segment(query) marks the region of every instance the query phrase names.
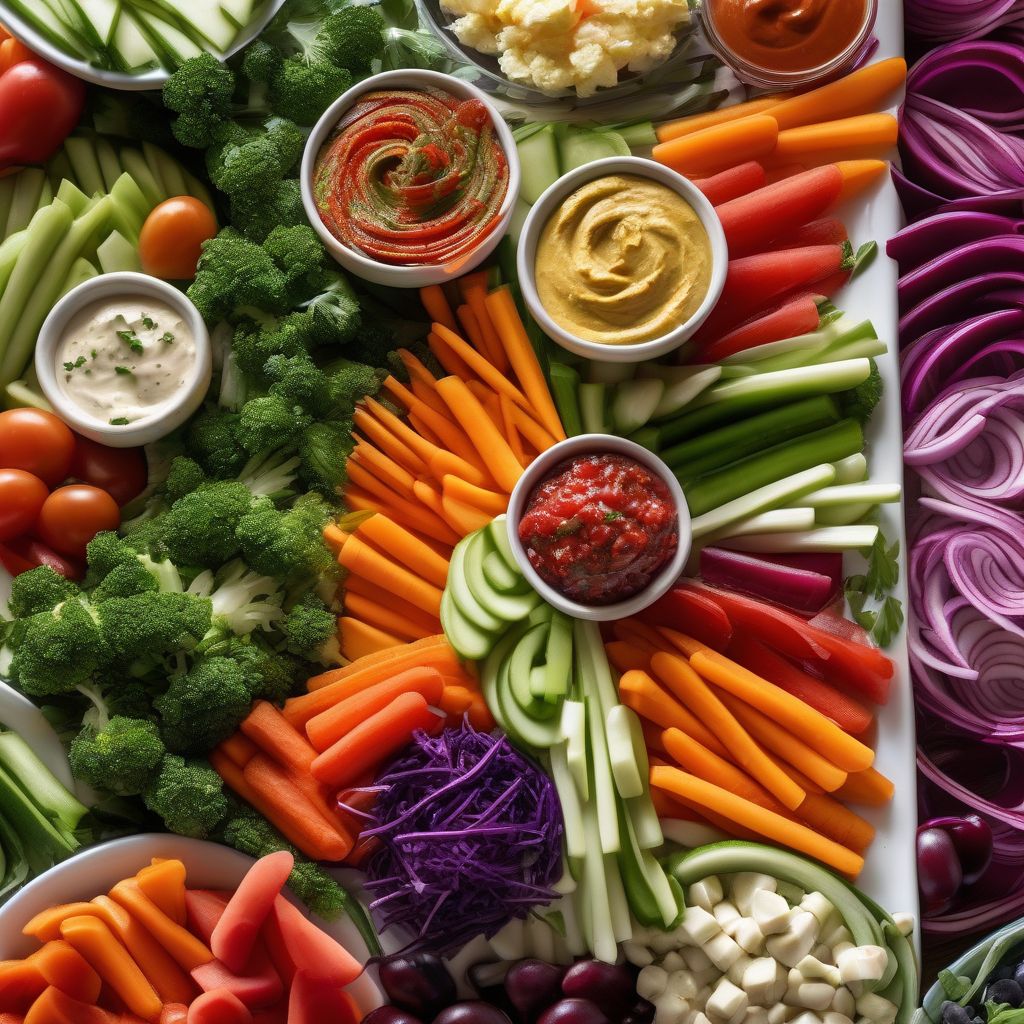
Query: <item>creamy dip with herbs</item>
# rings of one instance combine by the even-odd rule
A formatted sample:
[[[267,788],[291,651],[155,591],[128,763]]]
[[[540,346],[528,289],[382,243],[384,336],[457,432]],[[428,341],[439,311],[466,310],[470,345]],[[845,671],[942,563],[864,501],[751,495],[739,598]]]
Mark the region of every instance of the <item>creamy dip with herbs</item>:
[[[83,307],[69,320],[57,349],[57,377],[67,398],[87,414],[107,424],[126,425],[151,415],[157,408],[175,397],[193,372],[197,355],[194,335],[180,313],[165,301],[148,296],[101,299]]]

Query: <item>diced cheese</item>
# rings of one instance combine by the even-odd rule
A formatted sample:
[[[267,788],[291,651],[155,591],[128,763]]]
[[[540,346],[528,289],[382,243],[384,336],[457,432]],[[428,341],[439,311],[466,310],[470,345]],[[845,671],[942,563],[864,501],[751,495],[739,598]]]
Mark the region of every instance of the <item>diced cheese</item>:
[[[804,1011],[792,1019],[793,1024],[821,1024],[821,1019],[815,1014],[809,1011]]]
[[[710,912],[699,906],[691,906],[686,909],[681,926],[694,945],[705,947],[710,940],[722,934],[722,930],[719,924]],[[714,963],[714,957],[711,958]]]
[[[828,921],[834,910],[833,904],[822,894],[818,892],[812,892],[806,894],[800,902],[799,908],[812,914],[818,921],[820,926],[824,926]]]
[[[731,893],[732,901],[744,916],[750,915],[754,895],[759,890],[765,890],[771,892],[777,891],[778,883],[774,877],[758,872],[740,872],[732,876]]]
[[[715,918],[721,927],[728,932],[729,926],[734,922],[742,918],[739,911],[733,903],[729,901],[721,901],[714,907],[713,912]]]
[[[735,985],[726,978],[722,978],[716,986],[706,1005],[705,1012],[713,1021],[730,1022],[737,1021],[742,1018],[749,1004],[747,993]]]
[[[812,955],[804,957],[796,966],[796,970],[806,979],[827,981],[834,989],[842,983],[841,975],[837,967],[831,964],[826,964]]]
[[[747,1010],[745,1011],[742,1024],[769,1024],[768,1012],[765,1008],[757,1006],[748,1006]]]
[[[682,1024],[689,1014],[691,1009],[689,1003],[680,996],[670,993],[665,993],[655,1001],[655,1013],[654,1020],[655,1024]]]
[[[677,995],[685,999],[690,1000],[695,998],[699,988],[693,974],[687,969],[683,969],[672,972],[669,976],[666,992]]]
[[[767,1008],[769,1024],[782,1024],[789,1019],[792,1014],[792,1010],[784,1004],[780,1002],[776,1002]]]
[[[660,966],[670,974],[686,969],[686,965],[684,960],[678,950],[672,950],[664,955],[660,962]]]
[[[654,956],[650,949],[639,941],[635,941],[636,937],[634,934],[634,940],[623,942],[622,947],[623,953],[627,961],[635,966],[643,968],[653,963]]]
[[[895,1004],[876,993],[865,993],[856,1000],[856,1009],[859,1015],[868,1019],[876,1024],[892,1024],[898,1013],[898,1008]]]
[[[841,943],[848,943],[852,945],[852,935],[840,918],[834,926],[831,923],[822,929],[821,936],[822,943],[834,948]]]
[[[915,919],[912,914],[904,912],[897,912],[892,915],[894,922],[902,935],[909,937],[913,932],[915,925]]]
[[[754,959],[744,953],[730,966],[726,973],[726,977],[735,985],[742,986],[746,970]]]
[[[731,936],[746,953],[756,955],[763,953],[765,948],[765,937],[755,920],[748,917],[739,919],[735,924]]]
[[[878,981],[884,976],[888,963],[888,951],[882,947],[871,945],[866,945],[845,949],[837,954],[836,961],[843,984],[866,981]]]
[[[738,944],[724,932],[720,931],[704,943],[704,951],[713,964],[721,971],[726,971],[742,956],[742,950]]]
[[[716,905],[723,900],[723,890],[721,882],[717,876],[711,876],[690,885],[687,895],[687,905],[697,905],[710,912]]]
[[[751,916],[765,936],[784,931],[789,921],[791,914],[791,908],[784,898],[777,893],[762,889],[756,892],[751,902]]]
[[[769,954],[788,967],[792,967],[809,954],[816,943],[819,929],[818,923],[814,916],[805,911],[797,911],[790,920],[786,932],[769,937],[766,941],[766,947]]]
[[[669,978],[668,974],[662,967],[653,964],[644,967],[639,973],[636,984],[636,990],[639,996],[652,1002],[658,999],[666,990]]]
[[[696,973],[712,967],[711,961],[701,948],[690,946],[681,950],[682,956],[690,970]]]
[[[855,1016],[856,1011],[855,998],[850,990],[844,987],[838,987],[835,992],[832,1004],[832,1010],[837,1013],[851,1019]]]
[[[831,1010],[822,1014],[822,1024],[854,1024],[854,1022],[844,1014]]]
[[[778,962],[771,957],[762,957],[751,962],[744,973],[742,985],[752,1003],[770,1008],[780,1001],[785,993],[787,980],[786,972]]]
[[[799,971],[794,968],[790,970],[787,979],[788,983],[784,1001],[790,1005],[817,1011],[824,1011],[830,1008],[834,994],[834,988],[825,982],[817,981],[807,981]]]

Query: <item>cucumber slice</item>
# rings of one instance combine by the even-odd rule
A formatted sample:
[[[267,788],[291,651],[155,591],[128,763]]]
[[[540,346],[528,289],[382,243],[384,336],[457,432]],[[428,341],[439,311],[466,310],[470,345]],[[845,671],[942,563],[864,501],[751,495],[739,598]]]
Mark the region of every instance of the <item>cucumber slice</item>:
[[[687,366],[670,368],[674,371],[671,375],[664,375],[665,389],[652,415],[652,419],[659,419],[673,415],[681,411],[691,402],[721,378],[722,370],[721,366]]]
[[[618,855],[605,855],[605,875],[608,888],[608,896],[612,922],[613,936],[618,943],[632,939],[632,920],[622,874],[619,868]]]
[[[256,4],[253,0],[221,0],[220,7],[223,13],[239,30],[246,27],[251,20]]]
[[[492,548],[485,556],[482,563],[483,574],[489,585],[494,589],[501,592],[513,592],[523,587],[524,579],[509,568],[507,564],[498,552]]]
[[[14,175],[14,190],[5,228],[5,237],[26,228],[40,208],[40,200],[46,175],[42,168],[26,168]]]
[[[162,184],[165,196],[169,198],[189,194],[183,168],[175,159],[151,143],[145,142],[143,146],[143,156],[154,175]]]
[[[664,382],[657,379],[624,381],[616,386],[612,403],[612,421],[622,434],[629,434],[643,426],[652,418],[665,390]]]
[[[176,67],[188,59],[202,54],[207,51],[193,39],[174,25],[160,18],[151,16],[142,11],[136,11],[135,15],[143,32],[156,50],[160,52],[166,65],[171,68]]]
[[[186,6],[162,0],[151,0],[145,5],[151,13],[177,26],[204,49],[211,49],[221,54],[228,50],[238,34],[238,26],[225,15],[221,8],[210,3],[193,3]],[[133,0],[137,5],[140,0]]]
[[[649,783],[645,777],[645,791],[643,796],[626,800],[626,809],[636,833],[638,842],[642,849],[656,849],[663,845],[664,837],[660,822],[649,795]]]
[[[507,516],[503,514],[496,517],[487,527],[492,542],[496,551],[507,565],[510,570],[521,576],[508,534]]]
[[[466,570],[466,557],[469,546],[478,535],[474,533],[465,538],[456,545],[450,560],[446,593],[450,592],[455,605],[464,617],[482,631],[493,636],[503,630],[504,621],[485,610],[474,595],[469,585]]]
[[[481,687],[485,702],[503,732],[511,734],[498,697],[498,680],[502,667],[526,631],[526,627],[518,624],[501,637],[486,656],[480,669]]]
[[[149,206],[150,210],[168,197],[164,191],[162,184],[153,174],[140,151],[126,146],[120,153],[120,160],[125,172],[131,176],[145,196]]]
[[[515,651],[504,660],[499,670],[496,691],[501,713],[508,726],[508,734],[520,744],[533,751],[547,750],[561,741],[561,729],[559,717],[554,717],[545,721],[533,718],[521,708],[512,692],[511,685],[511,666]]]
[[[198,199],[212,210],[214,209],[212,198],[206,186],[197,178],[185,169],[184,177],[188,194]]]
[[[110,48],[113,61],[125,72],[131,72],[160,67],[163,63],[158,54],[142,31],[131,10],[124,6],[117,21]]]
[[[621,156],[630,156],[631,152],[629,147],[619,134],[613,131],[597,131],[590,129],[571,128],[563,132],[559,146],[559,151],[563,173],[600,159]]]
[[[646,747],[639,718],[631,709],[620,704],[612,708],[607,714],[605,725],[610,763],[618,794],[624,799],[639,797],[644,794],[646,777],[649,769]]]
[[[614,932],[609,896],[605,857],[601,853],[601,837],[595,806],[591,803],[586,803],[583,810],[587,852],[583,861],[583,879],[580,896],[575,904],[583,910],[581,925],[590,950],[594,958],[609,963],[615,963],[618,958],[618,946]]]
[[[581,701],[567,700],[562,703],[561,723],[562,733],[565,738],[568,767],[575,781],[581,800],[588,801],[590,793],[587,750],[587,729],[585,705]]]
[[[99,62],[100,55],[83,35],[77,21],[68,21],[64,15],[63,8],[56,8],[43,0],[9,0],[9,7],[27,22],[46,39],[61,51],[79,59]]]
[[[591,765],[593,785],[593,796],[597,809],[601,839],[600,848],[603,853],[613,854],[618,853],[621,847],[621,839],[618,823],[617,801],[608,753],[603,718],[599,703],[595,697],[586,697],[584,701],[591,749]]]
[[[543,192],[561,176],[562,170],[559,164],[559,153],[556,141],[554,125],[546,124],[527,138],[519,142],[517,146],[522,172],[520,191],[521,198],[531,205],[537,202]]]
[[[68,205],[75,217],[79,215],[90,205],[91,199],[68,179],[63,179],[58,189],[56,198]]]
[[[835,475],[834,484],[838,486],[859,483],[867,479],[868,471],[868,466],[866,458],[863,453],[856,453],[833,464],[835,469]]]
[[[604,383],[589,382],[580,384],[579,391],[580,412],[584,433],[607,433],[607,424],[605,412],[607,387]]]
[[[61,295],[66,294],[79,285],[99,275],[100,271],[87,260],[79,257],[72,265],[64,284]]]
[[[530,676],[535,663],[545,648],[548,631],[548,626],[542,623],[535,626],[528,631],[514,648],[508,662],[510,692],[522,711],[533,716],[533,706],[535,702],[531,693]]]
[[[122,5],[121,0],[68,0],[68,4],[77,12],[83,34],[99,51],[105,51],[111,41]]]
[[[130,242],[118,231],[114,231],[97,247],[97,255],[102,273],[126,272],[141,272],[141,267],[136,247]]]
[[[4,391],[3,407],[9,409],[31,407],[50,412],[54,411],[52,407],[41,394],[34,390],[26,379],[20,379],[10,383]]]
[[[0,245],[0,294],[6,288],[23,250],[28,242],[28,230],[24,229],[9,236]]]
[[[554,705],[568,694],[571,680],[573,656],[572,637],[572,620],[562,612],[555,610],[552,615],[545,655],[545,672],[538,682],[541,691],[534,690],[532,695]]]
[[[486,531],[478,531],[468,538],[462,565],[469,591],[483,610],[501,622],[516,622],[526,617],[542,600],[532,588],[518,595],[497,591],[488,584],[483,568],[483,561],[490,554],[496,554]],[[449,571],[449,579],[454,566],[454,562]]]
[[[485,658],[493,646],[493,638],[491,634],[481,629],[463,615],[453,599],[450,590],[446,588],[441,599],[440,617],[443,630],[448,641],[456,652],[463,658],[476,661]]]
[[[95,144],[96,154],[106,191],[110,191],[123,172],[116,150],[106,138],[96,137]]]

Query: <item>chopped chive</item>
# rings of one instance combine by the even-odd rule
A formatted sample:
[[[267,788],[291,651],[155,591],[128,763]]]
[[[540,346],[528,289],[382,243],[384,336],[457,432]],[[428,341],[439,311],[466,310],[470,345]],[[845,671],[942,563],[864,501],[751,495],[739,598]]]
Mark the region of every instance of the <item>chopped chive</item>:
[[[109,420],[109,425],[126,425],[131,422],[125,417],[119,417],[117,418],[113,418]]]
[[[174,336],[171,332],[167,331],[162,336],[160,340],[164,342],[169,344],[174,341]]]
[[[128,330],[116,332],[117,336],[128,345],[131,351],[139,353],[143,352],[143,346],[141,341],[132,330]]]
[[[115,367],[115,373],[119,375],[130,375],[134,372],[132,369],[126,366],[119,365]]]

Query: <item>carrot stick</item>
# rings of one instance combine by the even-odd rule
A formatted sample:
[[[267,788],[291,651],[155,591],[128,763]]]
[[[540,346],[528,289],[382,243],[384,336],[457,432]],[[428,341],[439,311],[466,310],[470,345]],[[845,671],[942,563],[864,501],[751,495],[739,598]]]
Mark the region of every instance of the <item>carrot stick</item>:
[[[905,81],[907,68],[904,58],[892,58],[869,65],[826,85],[786,99],[772,108],[771,115],[781,130],[865,114],[877,110],[885,99]]]
[[[728,693],[722,692],[720,696],[722,701],[755,739],[767,749],[808,777],[827,792],[835,792],[845,781],[847,773],[838,768],[797,737],[787,731],[761,712]]]
[[[370,599],[355,591],[346,590],[343,599],[345,617],[356,619],[372,627],[406,642],[435,634],[438,625],[428,620],[426,625],[417,625],[393,609]]]
[[[348,463],[348,475],[350,483],[370,494],[375,496],[385,503],[400,502],[404,499],[397,492],[393,491],[386,480],[377,477],[363,466],[359,460],[350,459]]]
[[[341,655],[350,660],[354,660],[366,654],[386,648],[400,646],[402,639],[348,615],[338,618],[338,631]]]
[[[316,756],[316,751],[299,731],[289,723],[275,706],[267,701],[257,701],[248,715],[240,724],[240,729],[253,744],[284,767],[297,772],[307,771]]]
[[[358,576],[350,575],[345,580],[343,601],[348,602],[352,597],[356,597],[362,602],[369,602],[379,607],[385,607],[390,614],[402,617],[408,631],[415,631],[416,635],[411,639],[416,640],[434,637],[441,632],[440,621],[416,608],[402,598],[395,596],[385,589]],[[363,618],[362,613],[352,612],[356,617]],[[395,632],[381,625],[387,631]]]
[[[834,841],[863,855],[874,840],[875,830],[871,824],[836,800],[826,795],[808,794],[797,813],[800,818],[816,831]]]
[[[517,408],[512,402],[503,395],[498,395],[498,401],[503,423],[503,432],[515,457],[524,468],[533,460],[526,455],[521,433],[517,427],[514,413]]]
[[[888,164],[885,160],[869,159],[839,161],[836,165],[843,175],[843,183],[838,201],[843,202],[859,195],[881,178],[888,169]]]
[[[517,406],[510,404],[508,416],[509,415],[516,429],[522,436],[526,442],[539,452],[545,451],[560,440],[532,417],[529,413]]]
[[[150,1022],[158,1022],[163,1003],[138,966],[104,922],[93,916],[68,918],[61,926],[61,936],[84,957],[100,977],[119,997],[130,1011]]]
[[[896,118],[887,113],[872,113],[814,124],[810,124],[779,131],[778,138],[772,157],[777,162],[791,161],[804,162],[807,155],[863,147],[874,147],[887,148],[896,144],[898,133],[898,124]]]
[[[446,520],[464,536],[469,534],[488,525],[493,517],[483,511],[449,496],[442,495],[440,501]]]
[[[362,722],[386,708],[403,694],[414,693],[421,694],[428,704],[436,706],[441,697],[444,687],[443,676],[434,668],[414,667],[349,697],[313,718],[306,724],[306,732],[310,741],[317,751],[324,752],[353,730]]]
[[[491,490],[480,488],[457,477],[449,475],[442,479],[442,495],[475,507],[494,516],[499,515],[507,511],[508,503],[508,496]]]
[[[374,516],[367,519],[356,528],[355,535],[385,551],[395,560],[418,573],[420,577],[442,588],[446,585],[448,572],[448,560],[440,556],[431,547],[385,517]]]
[[[621,673],[632,670],[649,671],[650,665],[650,656],[644,649],[626,641],[615,640],[606,644],[605,648],[610,661],[615,668]]]
[[[845,783],[834,795],[845,801],[870,806],[883,806],[891,801],[895,788],[893,783],[874,768],[870,768],[864,771],[849,774]]]
[[[145,977],[165,1003],[181,1002],[190,1003],[197,993],[197,987],[191,978],[153,935],[127,910],[108,896],[98,896],[92,900],[93,913],[103,921],[129,951]]]
[[[755,161],[750,161],[719,172],[709,177],[692,182],[715,207],[741,197],[763,187],[766,183],[766,175],[763,166]]]
[[[35,938],[41,943],[60,940],[60,927],[64,920],[74,916],[80,916],[92,912],[92,905],[86,901],[67,904],[62,904],[47,908],[35,915],[21,930],[24,935]]]
[[[426,472],[427,464],[406,444],[395,436],[366,409],[358,406],[353,413],[353,421],[358,431],[365,435],[367,440],[385,453],[414,477]]]
[[[470,308],[479,327],[484,343],[484,349],[495,368],[502,373],[508,373],[510,366],[508,358],[487,308],[486,299],[488,287],[486,273],[481,277],[476,277],[468,281],[464,278],[459,283],[465,299]]]
[[[432,377],[430,385],[413,376],[410,381],[410,387],[414,395],[436,412],[444,416],[448,415],[447,409],[436,393],[436,382]]]
[[[481,380],[496,392],[502,394],[525,410],[529,410],[530,406],[526,396],[502,373],[489,361],[477,352],[455,333],[447,330],[439,325],[435,325],[436,332],[440,340],[459,356]]]
[[[483,408],[499,433],[502,434],[504,427],[504,418],[501,412],[499,394],[482,382],[474,380],[466,382],[466,386]]]
[[[423,362],[413,353],[407,349],[398,349],[399,357],[410,376],[411,381],[418,381],[432,388],[436,379]]]
[[[185,898],[185,888],[186,872],[185,865],[179,860],[164,860],[140,870],[136,876],[140,889],[158,908],[179,925],[185,926],[186,921]]]
[[[355,676],[358,682],[368,678],[370,686],[389,677],[395,673],[389,669],[393,665],[407,667],[406,662],[413,664],[422,654],[427,658],[435,652],[441,652],[443,657],[438,664],[448,664],[442,659],[450,657],[452,664],[458,664],[456,657],[448,644],[444,635],[440,633],[405,646],[399,651],[389,650],[365,657],[340,668],[334,668],[310,678],[307,683],[309,694],[334,684],[339,684],[331,694],[326,695],[328,699],[321,711],[344,697],[334,696],[340,692],[340,682]],[[286,702],[284,714],[287,719],[289,709],[297,705],[313,703],[309,696],[290,699]]]
[[[385,479],[390,489],[399,492],[408,498],[412,493],[413,475],[379,449],[365,442],[360,442],[356,446],[351,456],[361,463],[365,463],[366,467],[375,474]]]
[[[723,745],[704,724],[697,720],[687,708],[682,705],[656,683],[645,671],[629,670],[619,680],[620,701],[641,716],[663,728],[677,728],[721,756],[728,756]]]
[[[349,535],[340,529],[334,522],[328,524],[324,527],[323,534],[324,543],[333,550],[336,554],[343,546]]]
[[[754,115],[761,114],[776,107],[785,99],[785,95],[773,94],[742,103],[724,106],[712,111],[693,115],[660,124],[656,130],[658,141],[663,143],[682,136]]]
[[[432,330],[428,336],[428,346],[434,356],[446,372],[446,375],[453,375],[469,381],[473,376],[473,372],[469,365],[463,360],[459,354],[442,340],[438,334]]]
[[[444,719],[431,710],[425,698],[419,693],[405,693],[395,699],[385,708],[363,721],[317,758],[312,767],[312,773],[320,782],[339,788],[352,784],[353,779],[395,754],[411,740],[413,733],[420,729],[433,732],[444,724]]]
[[[482,694],[474,691],[472,702],[468,714],[470,723],[475,730],[482,732],[490,732],[494,729],[496,724],[492,714]]]
[[[652,658],[652,672],[723,742],[732,756],[751,776],[790,810],[795,810],[802,802],[806,794],[767,757],[762,749],[686,661],[675,655],[659,653]]]
[[[339,557],[340,564],[351,571],[403,597],[417,607],[431,615],[439,618],[442,590],[418,575],[375,551],[355,534],[343,549]]]
[[[613,631],[617,639],[624,640],[649,649],[653,652],[666,650],[669,645],[665,642],[658,629],[634,618],[616,621],[613,626]]]
[[[473,310],[466,302],[456,308],[456,316],[462,328],[462,335],[477,352],[483,354],[489,360],[491,354],[483,337],[479,323]]]
[[[353,511],[364,510],[385,514],[406,527],[451,549],[462,537],[453,531],[444,519],[434,513],[430,507],[424,507],[414,489],[414,502],[393,495],[385,500],[359,487],[348,486],[345,490],[345,502]],[[350,476],[353,464],[350,459],[349,466]]]
[[[27,1010],[39,997],[47,987],[47,983],[34,963],[32,957],[22,960],[11,960],[0,962],[0,1005],[7,1010]],[[22,1018],[17,1016],[13,1024],[23,1024]],[[0,1021],[4,1021],[3,1013],[0,1013]]]
[[[711,126],[656,145],[651,153],[654,159],[684,174],[706,176],[726,168],[765,156],[775,149],[779,135],[778,123],[769,114],[756,114],[751,116]]]
[[[79,951],[64,940],[55,940],[47,943],[31,957],[32,962],[47,984],[56,988],[73,998],[90,1005],[96,1004],[100,995],[102,984],[101,978]]]
[[[486,307],[497,332],[512,369],[523,392],[529,401],[531,412],[556,440],[565,440],[565,433],[536,355],[531,344],[509,288],[505,285],[486,295]]]
[[[781,845],[819,860],[847,877],[855,878],[863,868],[863,858],[852,851],[816,833],[807,827],[741,798],[720,787],[672,767],[653,767],[650,774],[651,785],[712,811]]]
[[[449,303],[442,288],[436,284],[420,288],[419,293],[422,304],[430,319],[441,323],[453,329],[455,328],[455,320]]]
[[[832,721],[780,688],[757,676],[716,652],[709,649],[694,654],[690,660],[692,667],[703,677],[757,709],[802,740],[844,771],[860,771],[871,766],[875,755],[870,748],[845,733]]]
[[[449,725],[455,726],[461,723],[464,715],[468,713],[474,702],[474,693],[466,687],[459,685],[444,685],[440,699],[436,705],[446,715]]]

